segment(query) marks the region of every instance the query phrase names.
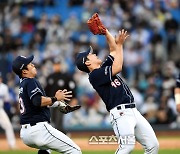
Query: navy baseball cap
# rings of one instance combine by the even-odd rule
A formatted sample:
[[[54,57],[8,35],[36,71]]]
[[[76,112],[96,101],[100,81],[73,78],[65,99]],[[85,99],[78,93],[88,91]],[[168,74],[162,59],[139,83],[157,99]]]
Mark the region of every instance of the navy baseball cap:
[[[93,50],[91,46],[90,46],[88,50],[87,51],[78,53],[76,57],[76,65],[79,70],[84,72],[89,73],[90,72],[88,68],[85,63],[87,59],[87,57],[89,53],[93,53]]]
[[[18,75],[20,75],[22,71],[22,70],[24,67],[25,66],[26,66],[33,61],[34,57],[33,55],[29,57],[21,56],[19,56],[13,61],[12,68],[14,72]]]
[[[63,60],[58,57],[56,57],[52,60],[53,64],[60,64],[62,61]]]

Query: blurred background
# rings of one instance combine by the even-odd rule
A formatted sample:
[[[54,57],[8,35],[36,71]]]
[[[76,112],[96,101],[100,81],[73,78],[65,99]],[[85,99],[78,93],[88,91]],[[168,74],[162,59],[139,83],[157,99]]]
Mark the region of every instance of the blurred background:
[[[76,69],[74,60],[77,53],[87,50],[90,44],[92,46],[99,57],[103,60],[108,54],[108,47],[104,36],[96,36],[90,33],[86,23],[93,13],[98,12],[101,19],[104,24],[114,36],[120,29],[124,28],[129,32],[130,37],[126,42],[124,46],[124,62],[122,74],[134,95],[137,107],[142,114],[150,123],[156,131],[164,131],[180,130],[180,115],[178,115],[174,98],[174,88],[176,84],[175,78],[178,74],[180,67],[180,28],[179,30],[180,17],[179,0],[96,0],[0,0],[0,71],[2,75],[3,83],[7,84],[9,91],[9,97],[4,103],[4,108],[9,117],[15,132],[19,132],[20,126],[19,122],[18,93],[19,78],[12,72],[11,65],[14,58],[19,55],[28,56],[34,54],[35,56],[34,63],[38,70],[37,77],[45,89],[48,96],[54,96],[56,89],[66,88],[73,91],[74,98],[68,103],[82,105],[82,109],[66,115],[62,115],[54,109],[52,111],[52,124],[58,129],[64,132],[79,131],[95,131],[112,130],[109,120],[108,114],[102,101],[89,83],[87,74],[81,72]],[[0,126],[0,133],[4,132]]]

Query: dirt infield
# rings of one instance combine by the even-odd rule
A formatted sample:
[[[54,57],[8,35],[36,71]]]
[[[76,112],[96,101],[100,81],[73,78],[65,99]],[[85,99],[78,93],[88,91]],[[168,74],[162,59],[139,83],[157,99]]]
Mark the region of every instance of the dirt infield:
[[[116,150],[118,146],[118,144],[89,144],[89,139],[85,138],[80,139],[78,138],[73,138],[74,141],[80,146],[82,150],[92,150],[90,151],[97,150]],[[179,149],[180,147],[180,139],[176,138],[160,138],[158,139],[160,144],[160,149]],[[33,149],[27,146],[18,138],[17,141],[17,150],[31,150]],[[5,138],[1,139],[0,140],[0,151],[10,150],[9,149],[7,142]],[[136,143],[136,149],[142,149],[141,145],[138,143]]]

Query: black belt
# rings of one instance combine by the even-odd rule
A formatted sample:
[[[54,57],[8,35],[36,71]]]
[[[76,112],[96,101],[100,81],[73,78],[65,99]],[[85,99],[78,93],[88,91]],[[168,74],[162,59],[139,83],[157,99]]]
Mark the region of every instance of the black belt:
[[[27,129],[28,127],[28,125],[33,126],[37,125],[36,124],[36,123],[31,124],[33,123],[29,124],[24,124],[20,127],[23,128]]]
[[[36,123],[35,121],[34,123],[30,123],[29,122],[30,126],[34,126],[38,123],[40,123],[38,122]],[[51,123],[49,121],[40,121],[40,122],[44,122]],[[23,125],[25,125],[24,123]]]
[[[123,105],[125,106],[125,109],[130,108],[135,108],[135,104],[134,103],[132,104],[127,104]],[[123,108],[121,106],[117,106],[117,110],[121,110]]]
[[[30,123],[31,127],[32,126],[36,125],[36,123]]]

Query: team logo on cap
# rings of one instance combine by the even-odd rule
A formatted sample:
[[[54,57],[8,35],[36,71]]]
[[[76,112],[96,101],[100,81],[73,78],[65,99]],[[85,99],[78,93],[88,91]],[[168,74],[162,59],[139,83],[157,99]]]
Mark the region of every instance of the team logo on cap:
[[[27,57],[21,55],[20,57],[25,58]]]
[[[24,64],[22,64],[22,67],[21,65],[20,69],[21,71],[24,66]]]

